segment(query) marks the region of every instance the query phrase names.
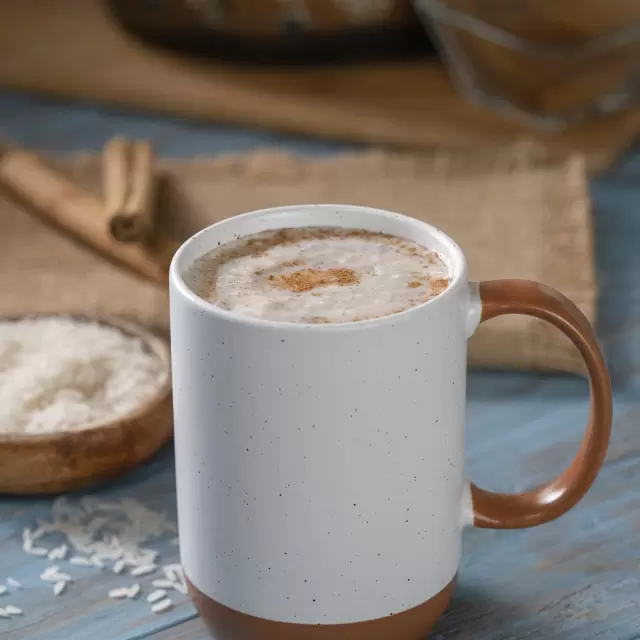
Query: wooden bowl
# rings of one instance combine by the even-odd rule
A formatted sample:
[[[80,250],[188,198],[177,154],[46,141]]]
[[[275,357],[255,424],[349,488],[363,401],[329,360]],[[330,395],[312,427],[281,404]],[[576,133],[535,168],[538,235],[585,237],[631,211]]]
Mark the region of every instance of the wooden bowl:
[[[85,321],[95,322],[118,329],[124,333],[141,339],[150,353],[161,360],[167,368],[167,379],[154,397],[133,412],[107,423],[74,431],[46,434],[0,434],[0,493],[17,495],[36,494],[52,494],[85,488],[122,474],[150,458],[172,435],[172,414],[170,368],[170,352],[166,341],[135,324],[117,319],[83,317],[67,314],[63,316]],[[24,318],[12,317],[15,322]]]

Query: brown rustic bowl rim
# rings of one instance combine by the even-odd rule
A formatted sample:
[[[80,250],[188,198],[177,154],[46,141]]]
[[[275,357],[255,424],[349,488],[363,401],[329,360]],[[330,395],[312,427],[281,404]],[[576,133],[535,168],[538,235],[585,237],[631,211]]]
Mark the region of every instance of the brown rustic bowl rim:
[[[48,443],[66,439],[71,435],[92,437],[110,431],[121,429],[124,423],[131,425],[154,410],[167,399],[172,389],[170,361],[170,350],[167,340],[138,322],[115,316],[96,314],[41,312],[20,314],[0,315],[0,321],[9,322],[19,322],[23,320],[43,318],[65,318],[89,324],[96,324],[116,329],[128,336],[140,339],[151,354],[160,360],[166,370],[166,378],[155,394],[135,409],[106,421],[72,430],[38,434],[8,433],[0,433],[0,445],[4,443],[22,444],[26,445]]]

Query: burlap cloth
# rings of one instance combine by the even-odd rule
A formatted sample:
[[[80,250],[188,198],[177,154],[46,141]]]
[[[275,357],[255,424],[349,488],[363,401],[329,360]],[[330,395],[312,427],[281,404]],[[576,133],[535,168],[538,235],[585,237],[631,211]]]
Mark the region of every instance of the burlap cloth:
[[[592,233],[583,160],[577,156],[562,164],[533,164],[522,149],[498,155],[441,153],[421,156],[377,153],[312,160],[264,151],[250,155],[181,161],[162,161],[161,221],[176,237],[184,237],[210,223],[238,213],[268,206],[320,202],[359,204],[391,209],[431,222],[455,238],[468,256],[472,279],[529,278],[554,286],[577,303],[588,317],[594,321],[596,288],[592,249]],[[47,226],[0,193],[0,313],[89,311],[133,317],[164,331],[168,328],[167,292],[119,269]],[[577,352],[560,333],[537,321],[522,317],[499,318],[481,326],[470,345],[470,364],[495,367],[540,368],[579,371],[583,368]],[[99,159],[87,155],[51,161],[80,183],[98,194]]]

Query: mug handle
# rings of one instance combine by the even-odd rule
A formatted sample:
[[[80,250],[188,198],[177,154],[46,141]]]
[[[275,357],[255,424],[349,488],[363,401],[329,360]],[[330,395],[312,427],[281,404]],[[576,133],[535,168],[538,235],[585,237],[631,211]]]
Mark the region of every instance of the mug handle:
[[[606,363],[594,332],[585,317],[575,304],[554,289],[538,283],[524,280],[497,280],[483,282],[478,285],[481,309],[480,322],[505,314],[523,314],[543,319],[560,329],[578,348],[585,361],[589,376],[590,394],[590,414],[585,434],[577,455],[565,471],[549,483],[528,492],[519,494],[504,494],[486,491],[471,483],[470,487],[474,527],[508,529],[526,528],[542,524],[559,517],[577,504],[591,487],[603,463],[609,442],[612,419],[612,391]]]

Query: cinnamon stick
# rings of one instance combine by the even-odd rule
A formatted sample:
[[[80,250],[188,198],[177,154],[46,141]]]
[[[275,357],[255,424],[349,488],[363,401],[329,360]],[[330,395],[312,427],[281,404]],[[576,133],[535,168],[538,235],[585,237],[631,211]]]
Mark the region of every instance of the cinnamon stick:
[[[113,237],[104,223],[104,207],[102,202],[49,167],[36,154],[12,147],[0,156],[0,184],[5,186],[10,192],[32,207],[41,216],[97,250],[105,256],[127,267],[138,274],[159,284],[166,285],[168,280],[168,256],[166,250],[161,251],[139,244],[124,244]]]
[[[128,193],[129,167],[129,158],[131,149],[130,141],[119,136],[112,139],[105,145],[102,162],[103,199],[106,219],[112,233],[111,224],[114,218],[123,211]]]
[[[150,143],[146,141],[130,141],[122,137],[116,137],[106,145],[103,156],[103,187],[105,203],[105,213],[109,229],[114,238],[122,242],[138,242],[146,240],[152,233],[155,204],[156,184],[153,168],[153,151]]]

